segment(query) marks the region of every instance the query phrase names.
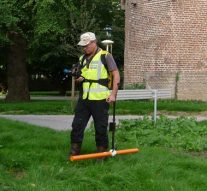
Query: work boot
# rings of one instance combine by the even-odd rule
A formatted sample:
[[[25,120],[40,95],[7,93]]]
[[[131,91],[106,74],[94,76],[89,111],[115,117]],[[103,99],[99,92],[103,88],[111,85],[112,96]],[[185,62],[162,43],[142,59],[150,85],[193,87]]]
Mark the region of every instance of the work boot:
[[[71,145],[70,156],[73,156],[81,154],[80,153],[81,148],[81,144],[79,143],[72,143]]]
[[[97,146],[97,153],[104,152],[106,152],[107,149],[105,147],[101,146]],[[98,163],[102,163],[106,158],[107,157],[100,157],[102,158],[97,158],[96,162]]]

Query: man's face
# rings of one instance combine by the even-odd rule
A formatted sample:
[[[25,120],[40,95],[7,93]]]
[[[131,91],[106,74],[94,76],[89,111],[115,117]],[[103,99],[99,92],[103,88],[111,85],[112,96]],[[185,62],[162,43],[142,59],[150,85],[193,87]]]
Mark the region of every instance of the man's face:
[[[96,41],[92,41],[87,45],[82,47],[82,48],[84,52],[84,53],[88,55],[93,54],[96,49]]]

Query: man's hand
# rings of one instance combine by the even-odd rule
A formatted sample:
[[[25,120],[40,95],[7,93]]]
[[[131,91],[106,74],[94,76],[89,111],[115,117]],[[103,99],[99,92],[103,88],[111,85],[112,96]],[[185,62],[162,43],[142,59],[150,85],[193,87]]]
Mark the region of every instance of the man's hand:
[[[112,103],[116,101],[116,96],[114,94],[110,94],[110,95],[106,100],[107,103]]]
[[[80,83],[84,81],[84,77],[81,76],[75,80],[76,82]]]

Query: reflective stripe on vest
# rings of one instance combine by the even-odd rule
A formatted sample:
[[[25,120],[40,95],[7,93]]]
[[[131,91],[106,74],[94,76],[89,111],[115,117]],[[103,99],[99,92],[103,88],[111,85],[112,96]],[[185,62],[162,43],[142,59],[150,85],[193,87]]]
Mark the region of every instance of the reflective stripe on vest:
[[[87,80],[93,80],[106,79],[108,78],[108,74],[106,69],[104,65],[102,64],[101,59],[101,54],[106,53],[106,51],[101,50],[95,55],[89,65],[89,68],[86,67],[88,66],[85,66],[81,69],[82,73],[81,75]],[[83,94],[82,98],[84,99],[95,100],[102,100],[107,98],[110,94],[110,92],[108,88],[96,82],[83,82]],[[83,64],[84,65],[85,65],[86,61],[86,59]]]

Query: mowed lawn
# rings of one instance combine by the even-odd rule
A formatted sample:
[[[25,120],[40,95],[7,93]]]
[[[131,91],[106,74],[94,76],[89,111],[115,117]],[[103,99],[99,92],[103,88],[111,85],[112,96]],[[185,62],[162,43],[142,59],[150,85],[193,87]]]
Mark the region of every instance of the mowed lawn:
[[[124,141],[118,140],[117,145],[118,149],[123,149],[139,147],[140,152],[136,154],[117,156],[113,158],[109,158],[103,163],[97,163],[96,160],[91,160],[75,162],[71,162],[67,160],[69,148],[69,131],[55,131],[50,129],[29,125],[24,123],[0,119],[0,190],[3,191],[92,191],[110,191],[108,190],[120,191],[206,191],[207,187],[207,159],[203,156],[198,157],[197,154],[188,153],[181,150],[171,149],[153,146],[140,146],[133,141]],[[94,131],[89,129],[86,133],[82,149],[82,153],[90,153],[95,151],[94,135]],[[128,132],[125,130],[126,137]]]
[[[3,100],[0,100],[0,114],[39,114],[43,115],[50,114],[58,114],[56,115],[65,114],[74,114],[74,109],[78,100],[70,100],[57,101],[46,100],[48,101],[42,100],[33,100],[29,102],[21,102],[17,103],[15,102],[9,103]],[[184,112],[194,114],[194,113],[199,114],[199,112],[203,112],[207,111],[207,102],[197,101],[188,101],[168,100],[158,100],[158,112],[163,113],[167,113],[175,115],[178,112]],[[123,115],[129,115],[127,114],[136,115],[144,115],[153,114],[154,104],[152,100],[133,100],[131,101],[117,101],[116,106],[116,114]],[[110,114],[112,114],[112,106],[110,109]]]

